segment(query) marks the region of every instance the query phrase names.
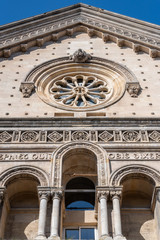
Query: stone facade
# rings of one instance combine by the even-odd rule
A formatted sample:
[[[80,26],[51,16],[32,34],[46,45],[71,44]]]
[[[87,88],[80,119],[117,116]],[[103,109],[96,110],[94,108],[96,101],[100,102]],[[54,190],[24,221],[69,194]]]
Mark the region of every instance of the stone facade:
[[[160,240],[160,130],[159,90],[160,72],[160,51],[159,26],[133,19],[83,4],[78,4],[63,9],[0,27],[2,34],[0,38],[0,84],[1,88],[0,115],[0,239],[15,240],[67,239],[66,230],[94,229],[94,239],[117,240]],[[68,209],[69,205],[79,201],[83,201],[93,205],[93,209]]]

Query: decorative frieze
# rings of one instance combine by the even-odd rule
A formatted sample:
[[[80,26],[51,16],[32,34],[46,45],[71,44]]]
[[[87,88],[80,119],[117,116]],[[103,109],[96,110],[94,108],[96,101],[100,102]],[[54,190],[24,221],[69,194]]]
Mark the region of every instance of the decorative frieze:
[[[120,160],[126,161],[135,160],[140,161],[142,160],[147,161],[156,160],[160,160],[160,152],[109,152],[107,151],[106,155],[108,160],[113,161],[122,161]],[[52,152],[48,153],[28,153],[24,152],[22,153],[0,153],[0,161],[41,161],[51,161],[52,157]]]
[[[10,57],[12,52],[9,48],[16,44],[17,45],[25,45],[24,40],[26,43],[34,38],[37,38],[38,42],[36,40],[35,42],[38,46],[43,44],[43,39],[46,35],[49,42],[51,38],[55,42],[64,31],[64,27],[66,28],[65,35],[70,36],[75,32],[80,30],[75,26],[78,24],[86,24],[90,26],[90,28],[83,26],[83,29],[88,32],[89,35],[92,36],[96,34],[102,33],[103,39],[106,41],[109,37],[104,37],[103,35],[107,36],[109,33],[113,37],[118,38],[117,42],[121,47],[125,43],[124,39],[130,41],[133,43],[134,47],[133,47],[136,52],[139,51],[139,44],[143,45],[147,47],[151,47],[149,52],[151,57],[155,57],[159,55],[157,49],[159,50],[160,42],[158,38],[154,33],[153,37],[146,32],[144,33],[143,31],[135,32],[135,28],[128,28],[128,25],[118,26],[114,21],[110,22],[103,18],[102,19],[98,18],[93,20],[92,16],[86,17],[81,11],[81,15],[77,16],[72,16],[66,17],[65,21],[61,19],[57,23],[57,18],[55,23],[53,19],[44,26],[37,24],[36,30],[25,27],[25,31],[15,31],[14,34],[9,34],[7,39],[4,33],[5,38],[1,36],[0,43],[0,49],[6,48],[4,51],[4,57]],[[21,49],[22,51],[26,51],[27,47],[22,46]]]
[[[0,161],[38,161],[36,160],[50,161],[52,156],[52,153],[28,153],[24,152],[22,153],[0,153]]]
[[[143,143],[147,142],[154,143],[159,143],[160,141],[160,131],[158,130],[107,130],[103,129],[105,130],[80,130],[76,131],[72,130],[48,130],[44,131],[38,130],[25,130],[27,131],[21,130],[10,131],[4,130],[6,131],[0,131],[0,143],[27,143],[63,143],[71,141],[86,141],[104,143],[110,142],[109,143],[115,142],[120,143],[122,142],[125,143],[136,143],[134,142]]]
[[[114,161],[114,160],[116,161],[121,160],[125,161],[124,160],[128,161],[126,160],[143,160],[145,161],[150,160],[148,161],[155,160],[160,160],[160,152],[121,152],[123,153],[119,152],[107,152],[107,157],[108,159]]]

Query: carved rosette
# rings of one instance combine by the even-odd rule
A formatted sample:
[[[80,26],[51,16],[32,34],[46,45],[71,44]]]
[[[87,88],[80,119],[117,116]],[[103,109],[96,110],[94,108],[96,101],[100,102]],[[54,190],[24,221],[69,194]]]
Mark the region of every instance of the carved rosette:
[[[22,93],[24,95],[22,96],[26,98],[30,97],[35,87],[33,82],[22,82],[20,86],[20,90]]]

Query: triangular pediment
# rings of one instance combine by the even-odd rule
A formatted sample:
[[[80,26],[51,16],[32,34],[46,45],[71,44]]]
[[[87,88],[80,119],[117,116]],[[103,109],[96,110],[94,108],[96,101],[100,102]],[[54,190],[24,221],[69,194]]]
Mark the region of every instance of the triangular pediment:
[[[158,25],[152,24],[114,13],[101,9],[80,3],[78,4],[32,17],[5,25],[0,27],[1,36],[0,39],[0,56],[10,57],[12,53],[21,51],[24,52],[29,48],[38,45],[40,48],[45,42],[52,41],[56,41],[65,35],[72,36],[76,32],[86,32],[90,37],[97,36],[103,38],[104,41],[111,41],[116,42],[119,47],[127,46],[131,48],[136,52],[143,51],[147,53],[152,57],[156,57],[160,56],[160,41],[159,37],[160,33],[160,28]]]

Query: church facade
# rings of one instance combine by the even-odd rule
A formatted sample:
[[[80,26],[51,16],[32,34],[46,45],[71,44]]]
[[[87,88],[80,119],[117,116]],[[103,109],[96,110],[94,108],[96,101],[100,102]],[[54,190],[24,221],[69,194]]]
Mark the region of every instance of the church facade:
[[[160,240],[160,90],[160,27],[155,25],[83,4],[78,4],[12,23],[0,27],[0,84],[1,88],[0,115],[0,239],[7,240],[41,240],[45,239],[110,240]]]

